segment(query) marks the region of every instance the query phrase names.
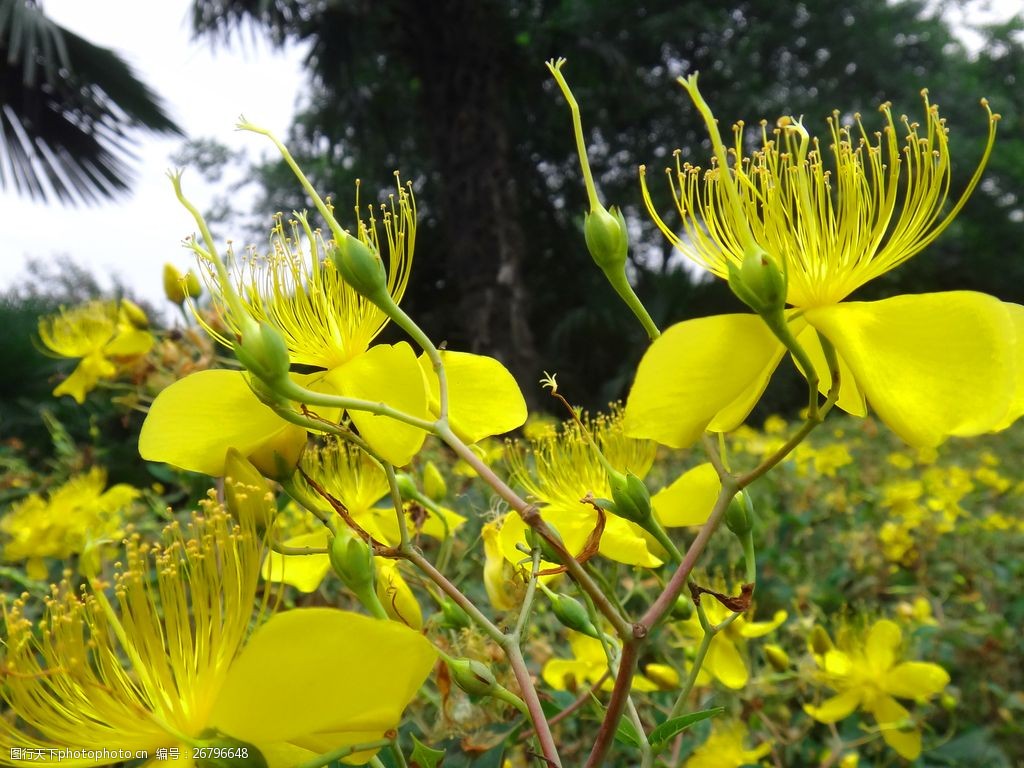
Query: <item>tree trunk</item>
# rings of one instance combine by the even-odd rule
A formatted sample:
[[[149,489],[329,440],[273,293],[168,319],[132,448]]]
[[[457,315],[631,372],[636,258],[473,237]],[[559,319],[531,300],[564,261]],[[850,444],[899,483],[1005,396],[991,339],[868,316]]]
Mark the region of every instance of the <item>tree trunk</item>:
[[[506,22],[502,6],[490,0],[395,0],[396,18],[402,19],[400,32],[408,65],[421,78],[421,100],[441,185],[437,199],[445,245],[447,279],[457,303],[457,325],[447,337],[452,348],[493,355],[507,365],[530,400],[539,373],[536,350],[527,318],[528,298],[522,277],[525,238],[514,180],[510,170],[513,160],[509,139],[504,58],[513,55],[511,36],[502,32]]]

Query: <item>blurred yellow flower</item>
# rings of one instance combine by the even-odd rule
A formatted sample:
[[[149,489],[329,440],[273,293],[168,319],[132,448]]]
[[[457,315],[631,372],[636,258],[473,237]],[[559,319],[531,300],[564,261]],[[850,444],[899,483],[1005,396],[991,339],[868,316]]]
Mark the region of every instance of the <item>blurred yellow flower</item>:
[[[596,498],[610,499],[612,495],[605,468],[584,432],[588,431],[611,466],[623,473],[630,472],[640,478],[645,476],[653,463],[656,447],[653,442],[629,438],[623,433],[621,411],[615,408],[608,414],[585,419],[582,427],[572,421],[565,422],[559,431],[549,433],[525,447],[522,442],[510,443],[505,457],[514,480],[526,490],[527,497],[540,505],[543,519],[558,532],[569,551],[575,554],[580,552],[597,526],[598,514],[594,507],[581,501],[589,492]],[[610,559],[629,564],[653,567],[661,564],[661,559],[652,553],[645,533],[639,526],[613,514],[606,514],[604,530],[599,545],[599,552]],[[508,515],[501,528],[500,539],[505,556],[514,564],[524,557],[514,545],[526,542],[526,526],[517,515]]]
[[[182,749],[181,765],[193,765],[190,748],[212,738],[231,738],[261,752],[271,768],[294,766],[327,751],[378,739],[394,727],[434,663],[436,652],[421,635],[397,624],[326,608],[297,609],[266,618],[267,596],[258,593],[261,540],[244,520],[240,528],[216,505],[210,503],[184,530],[176,522],[166,529],[163,544],[150,545],[134,535],[126,543],[124,563],[116,572],[112,601],[99,578],[81,592],[67,582],[53,588],[36,634],[35,608],[21,599],[3,607],[6,640],[0,662],[6,673],[0,696],[11,717],[0,718],[0,748],[42,750],[40,765],[58,766],[57,749],[101,750],[112,745],[131,750]],[[354,759],[365,762],[373,753],[363,752]],[[107,765],[103,758],[80,765]],[[257,629],[249,631],[257,608]]]
[[[739,721],[721,722],[715,720],[711,732],[707,740],[695,750],[683,765],[683,768],[738,768],[756,764],[771,752],[772,741],[762,742],[756,749],[747,749],[745,745],[749,737],[748,731],[745,725]]]
[[[841,126],[838,112],[829,119],[829,135],[819,146],[799,121],[784,118],[773,132],[762,123],[760,148],[748,156],[742,123],[735,128],[735,139],[727,150],[711,111],[699,93],[695,75],[680,81],[706,122],[715,155],[709,171],[682,162],[668,175],[685,231],[678,235],[656,212],[641,172],[648,209],[669,240],[687,257],[721,279],[735,279],[746,258],[787,275],[786,322],[810,357],[824,392],[832,383],[818,337],[828,339],[838,353],[841,381],[838,406],[863,417],[868,403],[889,427],[912,446],[935,446],[951,435],[973,435],[1004,429],[1024,412],[1024,308],[969,290],[898,297],[872,302],[845,302],[851,292],[922,251],[949,225],[979,181],[993,145],[997,118],[988,108],[989,136],[980,162],[961,198],[944,214],[950,183],[951,156],[945,123],[924,92],[924,125],[902,118],[905,139],[901,147],[890,105],[882,105],[883,130],[872,137],[856,115],[853,126]],[[784,353],[784,346],[758,315],[734,314],[684,321],[664,331],[642,358],[626,407],[627,433],[677,447],[689,445],[706,430],[729,431],[740,425],[755,405]]]
[[[604,648],[599,640],[577,632],[569,631],[569,643],[573,655],[572,659],[550,659],[542,669],[542,678],[548,685],[557,690],[576,690],[587,684],[594,685],[603,679],[601,690],[611,691],[614,685],[614,676],[609,670],[608,661]],[[672,668],[662,664],[653,664],[653,678],[643,674],[635,674],[632,683],[632,690],[642,692],[665,690],[678,685],[678,675]]]
[[[82,358],[72,374],[53,390],[54,396],[70,395],[80,404],[100,380],[114,378],[118,371],[118,365],[128,362],[145,354],[154,345],[154,339],[147,329],[146,315],[138,306],[126,299],[119,301],[93,301],[40,319],[38,329],[42,343],[56,355],[69,358]]]
[[[871,714],[877,722],[884,739],[900,756],[913,761],[920,755],[922,747],[921,731],[907,709],[897,702],[897,698],[924,701],[940,693],[950,681],[949,676],[941,666],[927,662],[898,662],[898,653],[902,644],[902,633],[898,625],[883,618],[875,622],[864,635],[846,629],[838,637],[836,647],[829,641],[820,643],[814,658],[818,668],[817,681],[836,691],[836,695],[817,706],[805,705],[804,709],[814,719],[824,723],[834,723],[844,719],[859,709]]]
[[[730,689],[738,690],[745,686],[750,675],[745,653],[747,639],[763,637],[773,632],[787,620],[787,611],[778,610],[770,621],[759,622],[749,621],[743,616],[739,617],[713,637],[695,684],[703,686],[709,684],[713,678]],[[723,622],[732,612],[716,600],[706,596],[701,603],[712,626]],[[695,613],[687,619],[674,624],[682,633],[693,640],[700,640],[705,634]],[[692,646],[693,642],[688,642],[687,647]]]
[[[14,504],[0,519],[0,532],[3,541],[2,556],[7,563],[25,561],[29,577],[41,580],[47,578],[46,558],[64,559],[82,554],[89,545],[103,541],[118,541],[123,534],[123,513],[141,493],[128,484],[117,484],[106,490],[107,476],[105,469],[94,467],[86,473],[76,475],[46,495],[35,493]]]
[[[342,504],[353,521],[377,541],[393,547],[401,541],[396,511],[391,502],[389,486],[385,472],[377,462],[356,446],[342,441],[330,441],[324,446],[308,450],[303,456],[301,467],[321,488]],[[311,592],[317,589],[330,569],[328,554],[284,555],[277,552],[269,552],[263,567],[264,577],[289,584],[304,592]],[[465,517],[441,506],[439,515],[426,508],[406,506],[407,528],[414,536],[417,532],[442,540],[456,531],[465,523]],[[286,526],[278,525],[275,529],[282,543],[288,547],[326,548],[329,534],[327,527],[314,521],[312,514],[306,513]],[[335,516],[337,511],[310,486],[304,500],[315,504],[326,515]],[[396,589],[411,595],[399,572],[392,568],[387,575]],[[387,560],[377,559],[378,568],[386,567]],[[344,526],[345,522],[339,519],[336,524]]]

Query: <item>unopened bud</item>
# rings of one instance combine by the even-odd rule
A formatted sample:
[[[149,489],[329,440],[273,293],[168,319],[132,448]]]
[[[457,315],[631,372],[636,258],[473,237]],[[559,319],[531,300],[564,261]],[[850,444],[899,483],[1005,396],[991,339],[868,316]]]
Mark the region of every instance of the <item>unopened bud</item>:
[[[608,479],[612,494],[613,507],[610,511],[622,518],[643,525],[650,521],[652,514],[652,507],[650,494],[648,489],[642,480],[631,472],[624,474],[612,471],[608,473]]]
[[[456,603],[446,596],[441,604],[442,626],[452,629],[463,629],[471,626],[471,621],[467,613]]]
[[[493,674],[489,668],[477,660],[467,659],[453,659],[446,659],[452,680],[464,691],[472,696],[481,696],[493,694],[497,690],[498,685]]]
[[[202,293],[202,286],[198,277],[191,269],[185,273],[183,282],[185,293],[188,298],[197,299]]]
[[[790,659],[786,651],[776,644],[766,644],[763,648],[765,656],[769,663],[776,672],[783,672],[790,668]]]
[[[824,655],[834,648],[832,641],[825,629],[819,626],[815,626],[812,631],[810,639],[810,645],[815,655]]]
[[[560,556],[556,550],[549,541],[529,527],[526,531],[526,539],[531,548],[539,548],[543,559],[549,562],[560,562]],[[553,525],[549,524],[547,525],[561,542],[561,537]]]
[[[186,295],[186,290],[183,284],[183,278],[181,274],[173,264],[165,263],[162,274],[163,286],[166,298],[171,302],[180,306],[185,301]]]
[[[568,628],[596,639],[600,639],[600,633],[590,619],[585,608],[580,602],[569,596],[562,593],[547,592],[552,608],[552,612],[561,623]]]
[[[120,307],[121,311],[131,326],[140,330],[144,330],[149,328],[149,320],[144,310],[135,303],[128,299],[122,298],[120,302]]]
[[[585,216],[584,227],[585,240],[589,251],[596,265],[604,271],[618,272],[624,270],[628,249],[628,236],[626,224],[622,213],[615,205],[609,210],[595,202],[595,207]]]
[[[329,557],[332,567],[347,587],[358,596],[374,590],[374,565],[372,552],[367,544],[356,534],[345,526],[340,526],[330,543]]]
[[[230,515],[240,522],[249,522],[259,530],[266,529],[270,524],[275,508],[273,492],[269,484],[260,471],[235,448],[228,448],[225,460],[225,479],[224,488],[225,502]]]
[[[250,320],[242,332],[242,336],[234,349],[237,359],[254,375],[267,382],[276,382],[287,376],[290,369],[290,358],[287,345],[281,332],[263,320],[258,325]]]
[[[758,314],[767,315],[781,311],[786,304],[787,286],[786,277],[774,259],[757,245],[745,251],[742,265],[738,268],[730,262],[728,266],[730,288],[736,296]]]
[[[413,499],[419,493],[414,480],[411,476],[405,473],[400,472],[396,474],[396,483],[402,497],[406,499]]]
[[[725,522],[730,531],[739,537],[743,537],[751,531],[753,526],[753,511],[749,496],[741,490],[733,497],[728,506],[725,515]]]
[[[370,246],[357,238],[346,233],[331,251],[331,259],[344,280],[348,284],[359,294],[373,301],[382,295],[388,295],[386,270],[379,254]]]
[[[941,693],[939,700],[940,705],[946,712],[954,712],[958,705],[958,701],[955,695],[948,692]]]
[[[670,615],[672,620],[685,620],[691,618],[693,611],[693,607],[691,601],[686,597],[680,595],[673,604],[670,610]]]
[[[423,471],[423,483],[425,495],[434,501],[439,502],[443,500],[447,495],[447,488],[445,480],[441,472],[433,461],[427,461]]]

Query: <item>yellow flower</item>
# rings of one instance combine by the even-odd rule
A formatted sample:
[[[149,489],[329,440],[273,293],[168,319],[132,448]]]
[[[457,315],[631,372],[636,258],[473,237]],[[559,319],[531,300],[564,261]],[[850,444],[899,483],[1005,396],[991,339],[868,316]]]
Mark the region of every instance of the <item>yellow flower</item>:
[[[743,688],[749,679],[749,670],[744,654],[746,639],[762,637],[774,632],[788,617],[787,611],[778,610],[770,621],[760,622],[749,621],[742,615],[714,636],[697,677],[697,685],[708,685],[713,677],[727,687],[736,690]],[[731,615],[731,611],[712,598],[706,596],[702,603],[706,616],[712,625],[719,624]],[[704,633],[695,614],[676,625],[683,633],[694,640],[700,640]]]
[[[569,551],[575,554],[581,551],[597,525],[598,515],[594,507],[581,501],[589,492],[596,498],[611,499],[611,493],[606,470],[580,427],[574,422],[566,422],[560,431],[531,442],[529,452],[519,443],[510,443],[506,458],[514,479],[526,490],[529,498],[540,503],[543,519],[558,532]],[[623,434],[621,412],[615,408],[611,413],[586,420],[584,424],[610,465],[622,473],[629,472],[641,478],[649,471],[654,459],[655,445],[648,441],[631,439]],[[612,514],[606,514],[599,550],[602,555],[623,563],[653,567],[662,563],[651,551],[643,530],[635,524]],[[510,562],[517,563],[524,558],[514,545],[526,542],[526,526],[517,515],[507,515],[499,536],[502,548]]]
[[[423,420],[439,413],[439,382],[425,352],[418,359],[409,343],[372,344],[389,319],[384,312],[345,282],[329,256],[343,238],[350,238],[335,218],[333,208],[318,195],[281,144],[277,144],[327,223],[332,239],[326,240],[319,229],[314,230],[304,213],[286,224],[278,217],[270,233],[270,253],[237,259],[230,251],[226,266],[214,251],[212,242],[189,244],[197,255],[224,333],[197,316],[214,338],[233,347],[248,331],[262,323],[278,330],[292,363],[316,369],[301,379],[303,385],[320,392],[381,403]],[[205,370],[173,384],[155,399],[139,439],[142,457],[213,475],[222,475],[225,449],[234,447],[247,456],[273,440],[284,441],[285,449],[304,443],[306,433],[283,421],[249,389],[247,373]],[[446,350],[443,355],[449,388],[449,420],[456,433],[469,443],[516,428],[527,418],[525,402],[511,374],[493,358]],[[397,304],[404,294],[413,258],[416,228],[416,206],[411,190],[399,183],[377,219],[371,207],[367,218],[356,218],[356,237],[371,253],[380,255],[388,293]],[[424,430],[386,417],[352,409],[347,416],[376,453],[397,466],[406,465],[425,440]],[[318,416],[336,424],[340,415],[331,409],[318,409]],[[215,431],[201,428],[214,415],[222,428]]]
[[[45,579],[48,573],[44,558],[65,559],[73,555],[82,554],[91,543],[119,539],[122,535],[122,513],[139,495],[139,491],[128,484],[118,484],[106,490],[107,476],[103,468],[95,467],[86,473],[74,476],[44,497],[35,493],[11,506],[0,520],[0,531],[3,535],[3,560],[10,562],[27,561],[26,569],[29,576],[36,579]]]
[[[126,299],[119,301],[93,301],[40,319],[38,329],[41,341],[51,351],[62,357],[82,358],[72,374],[53,390],[54,396],[70,395],[80,404],[101,379],[113,379],[118,370],[117,364],[127,362],[148,352],[154,342],[153,336],[146,330],[147,322],[145,314],[138,306]]]
[[[435,661],[436,653],[424,638],[404,627],[337,610],[321,608],[297,609],[264,620],[268,594],[260,598],[258,587],[261,543],[252,527],[235,525],[220,508],[210,503],[183,531],[177,523],[166,528],[163,544],[149,545],[135,536],[126,542],[124,565],[116,572],[112,600],[99,579],[80,592],[67,583],[53,587],[36,634],[35,609],[21,600],[2,608],[7,638],[0,663],[6,674],[0,697],[11,717],[0,718],[0,748],[11,748],[100,750],[112,746],[148,752],[152,761],[157,748],[181,748],[181,764],[192,765],[189,748],[209,738],[210,729],[259,750],[272,768],[294,766],[326,751],[379,739],[394,727]],[[102,758],[75,763],[84,766],[109,764]],[[259,607],[256,630],[249,632],[255,605]],[[56,766],[59,761],[53,756],[38,763]]]
[[[577,689],[586,684],[594,685],[603,679],[601,690],[610,691],[614,685],[614,675],[609,672],[608,661],[604,648],[599,640],[580,633],[569,631],[569,641],[574,659],[550,659],[542,669],[542,678],[548,685],[557,690]],[[673,680],[678,685],[678,676],[671,668],[661,664],[654,664],[654,679],[641,674],[635,675],[632,682],[633,691],[648,692],[662,690],[672,686]]]
[[[745,766],[757,764],[759,760],[769,754],[772,748],[772,741],[762,743],[755,749],[751,750],[744,747],[748,737],[747,727],[739,721],[722,723],[715,721],[710,735],[704,743],[696,749],[683,765],[683,768],[741,768]]]
[[[522,600],[524,585],[522,578],[517,578],[515,570],[503,554],[500,541],[501,520],[496,520],[484,524],[481,531],[485,556],[483,572],[483,581],[490,603],[495,610],[504,611],[512,610],[519,606]]]
[[[332,441],[323,447],[307,451],[302,460],[302,469],[324,490],[343,505],[352,520],[377,541],[392,547],[397,546],[401,541],[396,512],[391,500],[387,477],[382,467],[357,446],[339,441]],[[270,552],[263,567],[263,577],[289,584],[304,592],[311,592],[317,589],[330,569],[328,554],[288,555]],[[437,539],[445,539],[465,523],[465,517],[441,506],[439,514],[418,506],[414,512],[410,507],[406,509],[407,526],[411,536],[419,532]],[[312,514],[307,513],[302,521],[292,521],[292,529],[277,528],[283,544],[289,547],[327,548],[329,534],[326,525],[311,523]],[[333,516],[337,513],[326,499],[321,499],[312,487],[308,487],[305,501],[316,504],[322,513]],[[411,592],[396,569],[392,568],[386,573],[394,587],[411,596]],[[388,567],[386,559],[376,558],[378,569]],[[338,520],[338,526],[346,525],[345,521]]]
[[[826,150],[798,121],[784,120],[773,133],[762,127],[761,148],[746,156],[742,125],[736,127],[734,144],[727,150],[693,76],[682,82],[705,120],[715,153],[709,172],[680,162],[669,178],[685,231],[679,236],[656,214],[644,181],[647,206],[666,236],[691,260],[724,280],[738,271],[749,253],[788,275],[786,320],[816,369],[823,392],[832,384],[818,337],[826,338],[837,351],[841,377],[839,407],[863,417],[868,403],[891,429],[913,446],[935,446],[951,435],[973,435],[1003,429],[1024,413],[1024,307],[968,291],[901,296],[874,302],[844,302],[855,289],[909,259],[930,244],[950,223],[977,184],[994,142],[996,117],[989,111],[990,131],[981,162],[960,199],[943,215],[950,182],[950,152],[945,124],[925,94],[924,126],[901,119],[906,137],[901,148],[890,106],[882,105],[883,131],[872,136],[856,116],[854,127],[842,126],[837,113],[830,119]],[[760,397],[785,348],[757,315],[732,314],[680,322],[655,341],[642,359],[626,407],[627,433],[678,448],[690,444],[706,429],[727,432],[741,424]]]
[[[926,662],[897,662],[897,653],[902,643],[902,634],[898,625],[891,621],[883,619],[875,622],[864,637],[848,631],[839,635],[837,647],[823,647],[814,657],[819,669],[818,680],[838,693],[818,706],[805,705],[804,710],[819,722],[834,723],[844,719],[858,709],[870,713],[876,720],[884,740],[900,755],[909,760],[915,760],[921,753],[921,731],[911,718],[910,712],[895,700],[899,698],[923,701],[940,693],[949,682],[949,676],[941,666]]]

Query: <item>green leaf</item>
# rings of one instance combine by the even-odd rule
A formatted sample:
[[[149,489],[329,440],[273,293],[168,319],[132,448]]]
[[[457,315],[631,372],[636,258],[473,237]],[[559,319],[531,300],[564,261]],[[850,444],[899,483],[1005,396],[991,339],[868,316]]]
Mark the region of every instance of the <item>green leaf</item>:
[[[641,739],[633,723],[625,718],[620,719],[616,731],[615,740],[633,747],[639,747],[641,744]]]
[[[414,745],[410,758],[410,765],[419,768],[437,768],[441,763],[445,756],[445,751],[432,748],[424,744],[414,735],[410,734]]]
[[[724,707],[715,707],[710,709],[691,713],[670,719],[656,727],[650,734],[649,739],[653,749],[657,752],[666,745],[668,741],[680,732],[701,721],[718,715],[724,712]]]

